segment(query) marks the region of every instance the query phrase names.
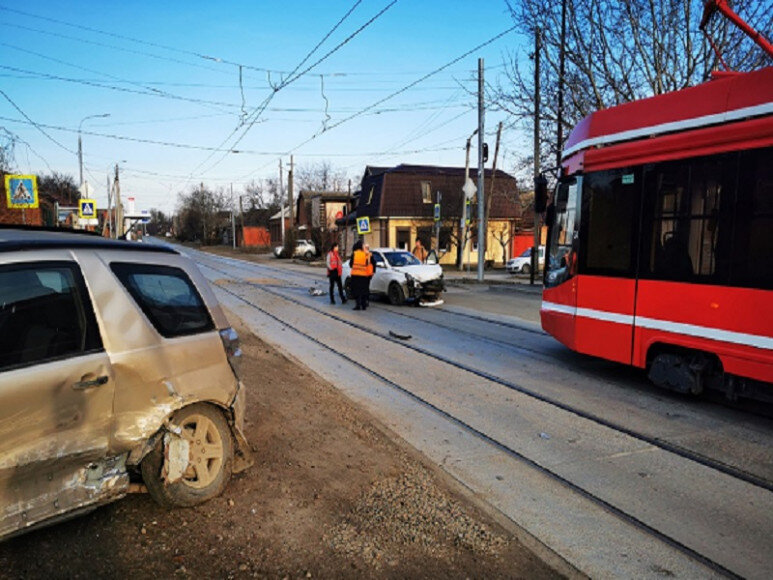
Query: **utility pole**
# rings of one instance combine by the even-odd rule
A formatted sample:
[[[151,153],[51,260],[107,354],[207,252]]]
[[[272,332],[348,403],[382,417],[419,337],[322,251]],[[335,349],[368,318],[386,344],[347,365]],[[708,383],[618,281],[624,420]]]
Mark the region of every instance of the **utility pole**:
[[[478,119],[479,123],[478,128],[478,238],[478,281],[482,282],[484,278],[484,269],[486,238],[485,207],[484,176],[485,169],[484,166],[484,119],[485,115],[484,104],[484,59],[478,58]]]
[[[231,182],[230,186],[231,206],[231,214],[232,236],[232,249],[236,250],[236,239],[235,224],[235,220],[233,200],[234,200],[233,195],[233,185]],[[243,229],[242,232],[243,235]]]
[[[533,286],[535,282],[535,273],[538,269],[539,264],[538,259],[538,250],[540,243],[540,216],[536,209],[536,180],[540,173],[541,168],[540,157],[540,61],[541,39],[541,29],[538,27],[535,32],[535,76],[534,80],[535,88],[534,139],[534,148],[533,152],[534,162],[534,203],[533,244],[531,252],[531,260],[530,283]]]
[[[116,223],[114,239],[117,239],[123,236],[123,209],[120,194],[119,167],[117,162],[115,168],[114,186],[115,194]]]
[[[442,220],[442,211],[441,203],[442,199],[442,193],[439,191],[437,191],[437,202],[440,213],[441,214],[437,217],[441,218],[437,220],[435,224],[436,228],[436,235],[435,248],[438,259],[438,264],[440,257],[440,248],[439,244],[440,236],[440,232]]]
[[[111,210],[112,194],[110,182],[110,176],[108,171],[106,179],[107,203],[107,214],[108,230],[111,238],[113,235],[113,230]],[[57,213],[57,226],[58,224],[58,211]]]
[[[294,223],[294,211],[293,198],[294,194],[293,190],[294,182],[294,160],[291,154],[290,165],[290,170],[288,176],[288,195],[289,215],[290,227],[292,230]]]
[[[285,222],[284,201],[283,170],[282,161],[280,158],[279,163],[279,187],[280,213],[281,235],[282,247],[286,246],[285,245]]]
[[[500,146],[501,135],[503,124],[500,120],[498,126],[492,168],[492,177],[490,181],[490,186],[491,190],[486,201],[486,222],[488,223],[490,219],[491,207],[493,202],[497,163],[498,154]],[[505,255],[505,261],[507,258]]]
[[[239,203],[240,219],[242,230],[243,233],[244,231],[244,222],[243,201],[243,196],[239,195]]]
[[[479,129],[475,129],[466,142],[466,156],[463,192],[461,214],[459,230],[461,234],[459,238],[458,249],[459,258],[458,261],[458,271],[463,271],[464,267],[464,254],[466,249],[467,225],[467,201],[471,199],[474,194],[474,185],[469,178],[469,163],[471,143],[472,138],[478,133]]]

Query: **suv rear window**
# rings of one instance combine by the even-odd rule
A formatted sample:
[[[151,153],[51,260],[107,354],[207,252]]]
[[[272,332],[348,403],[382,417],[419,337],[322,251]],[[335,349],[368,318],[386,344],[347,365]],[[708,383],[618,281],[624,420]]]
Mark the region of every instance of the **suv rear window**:
[[[191,280],[182,269],[164,266],[130,263],[112,263],[111,268],[159,333],[166,338],[189,335],[213,330],[215,327],[208,310]]]
[[[74,264],[66,262],[34,262],[36,263],[0,266],[0,371],[83,354],[102,349],[102,344],[92,307],[79,268]]]

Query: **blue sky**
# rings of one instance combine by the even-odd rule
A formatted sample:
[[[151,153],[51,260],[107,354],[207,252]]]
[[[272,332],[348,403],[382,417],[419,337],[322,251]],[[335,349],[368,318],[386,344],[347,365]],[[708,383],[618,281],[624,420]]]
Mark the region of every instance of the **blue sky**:
[[[259,117],[255,111],[273,92],[269,83],[281,83],[354,5],[355,9],[298,70],[309,68],[387,6],[392,0],[209,2],[16,1],[0,0],[0,87],[14,103],[0,95],[0,126],[20,137],[15,162],[20,172],[48,173],[51,169],[78,177],[77,130],[82,122],[85,179],[94,187],[99,206],[106,205],[106,173],[116,162],[121,166],[122,194],[135,196],[139,210],[154,207],[170,213],[175,208],[177,193],[201,182],[213,187],[233,187],[237,194],[249,180],[277,175],[280,157],[287,163],[291,152],[297,165],[328,161],[358,182],[365,165],[425,164],[464,165],[464,141],[478,125],[475,99],[477,58],[485,58],[486,81],[496,81],[507,52],[522,54],[522,39],[513,31],[391,99],[386,98],[511,27],[505,1],[400,0],[332,55],[275,94]],[[511,130],[502,135],[505,155],[528,148],[531,137]],[[492,153],[498,113],[486,115],[486,130]],[[239,150],[235,153],[211,151],[206,148]],[[42,129],[30,124],[19,109]],[[106,118],[83,118],[108,113]]]

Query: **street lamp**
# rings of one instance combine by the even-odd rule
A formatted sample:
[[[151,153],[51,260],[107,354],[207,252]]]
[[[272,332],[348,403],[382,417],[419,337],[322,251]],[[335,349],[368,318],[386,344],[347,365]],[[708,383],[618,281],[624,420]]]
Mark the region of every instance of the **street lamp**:
[[[82,148],[82,139],[81,134],[82,126],[83,122],[89,119],[96,118],[102,118],[110,116],[109,112],[104,114],[90,115],[83,118],[80,122],[78,130],[78,149],[79,171],[79,183],[81,187],[83,184],[83,171]]]

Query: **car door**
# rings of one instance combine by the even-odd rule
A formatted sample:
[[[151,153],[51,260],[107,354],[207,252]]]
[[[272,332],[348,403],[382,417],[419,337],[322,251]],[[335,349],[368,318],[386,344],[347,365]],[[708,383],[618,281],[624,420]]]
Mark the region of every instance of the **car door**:
[[[100,489],[96,481],[102,473],[99,462],[106,457],[112,418],[114,382],[111,364],[104,350],[88,292],[79,266],[72,260],[42,260],[0,265],[0,537],[19,529],[99,500]]]
[[[376,268],[370,287],[371,293],[386,293],[388,284],[389,272],[389,266],[381,252],[374,251],[373,253],[374,261]]]

